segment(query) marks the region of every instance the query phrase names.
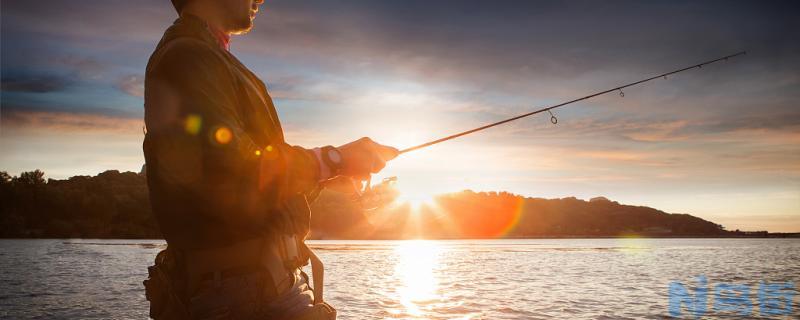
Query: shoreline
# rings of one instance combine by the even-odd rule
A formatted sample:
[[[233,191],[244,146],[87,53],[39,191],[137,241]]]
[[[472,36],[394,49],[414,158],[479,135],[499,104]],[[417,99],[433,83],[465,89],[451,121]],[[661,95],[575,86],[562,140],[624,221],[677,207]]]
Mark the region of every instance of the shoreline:
[[[711,235],[705,236],[701,235],[685,236],[640,235],[610,236],[588,236],[584,235],[566,236],[548,236],[526,237],[477,238],[317,238],[313,237],[306,239],[314,241],[321,240],[325,241],[329,240],[334,241],[394,241],[417,240],[538,240],[561,239],[665,239],[796,239],[800,238],[800,232],[796,233],[771,233],[767,235]],[[139,240],[156,241],[154,240],[166,241],[161,238],[126,238],[122,237],[116,238],[77,238],[47,237],[36,237],[18,238],[0,238],[0,240]]]

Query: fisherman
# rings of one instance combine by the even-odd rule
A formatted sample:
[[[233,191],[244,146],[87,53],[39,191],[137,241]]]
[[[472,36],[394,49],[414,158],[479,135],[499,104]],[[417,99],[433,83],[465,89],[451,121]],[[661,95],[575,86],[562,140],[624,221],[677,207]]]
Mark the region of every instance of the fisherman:
[[[310,227],[309,201],[332,181],[344,179],[363,181],[384,167],[385,163],[398,155],[398,150],[363,138],[337,148],[331,146],[309,149],[286,144],[275,108],[264,83],[229,51],[230,35],[248,33],[263,0],[170,0],[180,15],[173,25],[167,29],[148,62],[145,79],[145,115],[146,133],[143,146],[152,209],[169,247],[157,255],[155,265],[149,268],[149,278],[145,280],[146,296],[150,303],[150,316],[157,319],[335,319],[336,311],[322,300],[322,263],[304,243]],[[313,283],[302,269],[311,260]]]

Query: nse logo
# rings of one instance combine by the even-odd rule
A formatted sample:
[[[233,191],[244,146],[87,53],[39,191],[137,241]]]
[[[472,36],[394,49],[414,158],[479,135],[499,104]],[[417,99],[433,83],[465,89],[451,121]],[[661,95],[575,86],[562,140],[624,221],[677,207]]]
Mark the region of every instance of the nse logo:
[[[755,286],[756,304],[751,296],[752,292],[750,285],[744,284],[719,283],[710,288],[706,276],[698,276],[693,295],[683,283],[675,281],[669,284],[669,316],[677,317],[682,315],[682,307],[684,307],[689,315],[700,317],[708,313],[710,289],[713,289],[713,301],[710,312],[715,313],[735,313],[742,316],[755,316],[754,310],[757,305],[760,316],[786,315],[792,314],[794,299],[796,292],[794,282],[767,283],[762,281],[759,285]]]

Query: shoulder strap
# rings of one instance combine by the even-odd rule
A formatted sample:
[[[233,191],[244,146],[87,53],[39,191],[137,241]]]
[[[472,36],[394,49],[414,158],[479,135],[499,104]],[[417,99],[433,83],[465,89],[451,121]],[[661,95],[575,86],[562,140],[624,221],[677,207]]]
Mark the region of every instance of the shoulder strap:
[[[323,298],[324,282],[324,266],[321,260],[311,249],[304,241],[303,244],[304,249],[308,252],[313,275],[313,284],[314,300],[314,304],[320,304],[324,302]]]

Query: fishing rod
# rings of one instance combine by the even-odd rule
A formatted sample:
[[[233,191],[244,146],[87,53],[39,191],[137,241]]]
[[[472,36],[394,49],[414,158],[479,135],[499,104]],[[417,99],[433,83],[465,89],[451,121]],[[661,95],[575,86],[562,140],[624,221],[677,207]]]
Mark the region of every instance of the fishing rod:
[[[581,101],[612,92],[619,91],[620,96],[624,97],[624,93],[622,89],[633,86],[660,78],[666,79],[667,76],[675,74],[695,68],[701,68],[706,65],[721,61],[726,61],[731,58],[746,54],[746,50],[737,53],[676,70],[665,73],[610,89],[591,94],[586,96],[534,111],[523,114],[469,130],[454,134],[418,145],[398,151],[401,154],[413,151],[437,144],[496,126],[544,112],[549,112],[551,116],[551,123],[557,124],[557,119],[551,110]]]
[[[666,79],[667,76],[697,68],[701,68],[706,65],[721,61],[726,61],[731,58],[746,54],[746,50],[737,53],[668,72],[606,90],[598,92],[582,97],[558,104],[533,111],[462,132],[454,134],[418,145],[400,150],[399,154],[407,153],[457,138],[520,119],[544,112],[548,112],[551,116],[550,120],[552,124],[557,124],[558,120],[551,110],[574,103],[612,92],[619,91],[620,96],[624,97],[623,89],[660,78]],[[376,193],[371,186],[371,179],[368,179],[362,190],[358,187],[354,187],[356,191],[356,197],[362,204],[366,195],[371,195],[370,198],[374,198]],[[381,184],[382,186],[396,182],[396,177],[391,177],[384,180]],[[375,206],[364,210],[370,211],[375,209],[379,206]],[[357,182],[351,181],[355,186]]]

